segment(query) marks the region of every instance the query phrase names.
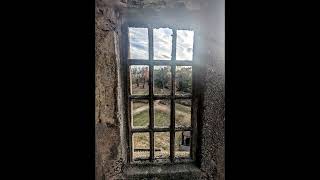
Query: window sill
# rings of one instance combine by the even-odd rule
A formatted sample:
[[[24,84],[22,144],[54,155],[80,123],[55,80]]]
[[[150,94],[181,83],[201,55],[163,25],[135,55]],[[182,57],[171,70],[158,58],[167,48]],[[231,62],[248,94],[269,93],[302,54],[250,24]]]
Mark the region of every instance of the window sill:
[[[193,179],[200,176],[201,172],[201,170],[196,166],[192,163],[188,163],[186,164],[167,164],[163,165],[151,164],[147,165],[137,164],[129,164],[125,169],[125,174],[128,179],[151,178],[156,178],[154,177],[168,179]]]

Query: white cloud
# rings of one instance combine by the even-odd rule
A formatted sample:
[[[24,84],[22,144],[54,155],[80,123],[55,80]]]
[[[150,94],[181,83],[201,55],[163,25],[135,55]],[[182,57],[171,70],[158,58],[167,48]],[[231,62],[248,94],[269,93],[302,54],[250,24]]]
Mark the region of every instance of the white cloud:
[[[129,28],[129,51],[129,59],[147,59],[149,58],[148,49],[148,29],[146,28]]]
[[[193,31],[183,30],[177,30],[177,40],[176,53],[177,51],[176,58],[178,60],[192,60],[193,52],[193,43],[194,33]]]
[[[168,28],[158,28],[160,29],[155,29],[153,30],[154,46],[154,59],[157,60],[171,60],[172,40],[172,30]]]
[[[132,59],[148,59],[148,32],[147,28],[129,28],[130,55],[129,58]],[[168,28],[161,28],[153,30],[154,38],[153,36],[154,42],[154,60],[171,60],[172,42],[172,30]],[[177,30],[177,34],[176,57],[177,60],[192,60],[193,52],[193,42],[194,32],[186,30]]]

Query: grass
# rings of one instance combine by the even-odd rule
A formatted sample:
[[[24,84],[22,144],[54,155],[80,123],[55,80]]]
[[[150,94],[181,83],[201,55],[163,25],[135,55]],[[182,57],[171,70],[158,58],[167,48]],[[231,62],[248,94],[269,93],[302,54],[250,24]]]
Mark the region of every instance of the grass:
[[[134,101],[133,104],[133,110],[134,110],[143,106],[148,106],[148,104],[149,106],[148,101],[140,102]]]
[[[136,148],[149,148],[149,133],[135,133],[134,136],[134,144]]]
[[[176,110],[179,111],[184,112],[184,114],[178,113],[177,111],[176,116],[176,122],[178,126],[190,126],[191,118],[191,107],[186,106],[176,103]],[[158,127],[169,127],[170,125],[170,112],[166,112],[159,110],[155,109],[155,126]],[[138,114],[133,115],[133,126],[148,126],[149,122],[149,109],[148,109],[144,111],[143,111]],[[145,103],[133,103],[134,109],[147,105],[149,105]]]
[[[143,149],[149,149],[149,133],[135,133],[133,136],[133,142],[134,148]],[[148,158],[149,156],[149,152],[147,151],[143,151],[145,152],[134,152],[133,154],[135,159],[136,158]]]
[[[170,114],[169,114],[166,112],[161,111],[157,110],[155,110],[155,126],[158,127],[169,127],[170,123]],[[133,126],[147,126],[149,123],[149,111],[148,109],[144,111],[143,111],[140,113],[133,116]]]
[[[144,126],[142,127],[148,126],[149,122],[149,109],[146,110],[133,116],[133,126],[135,127],[140,126]]]
[[[170,141],[170,133],[167,132],[155,133],[155,149],[161,149],[161,151],[155,151],[155,158],[165,158],[169,157],[170,151],[169,153],[170,147],[169,143]],[[186,106],[176,103],[176,110],[181,112],[176,114],[176,119],[177,125],[190,125],[191,111],[191,107]],[[160,127],[170,127],[170,111],[162,111],[155,108],[155,126]],[[148,126],[149,122],[149,109],[147,109],[133,116],[133,124],[135,127],[140,126]],[[149,149],[149,133],[134,133],[137,134],[134,139],[134,148],[144,148]],[[176,157],[184,157],[189,156],[189,152],[183,151],[179,151],[179,145],[181,142],[181,132],[177,132],[175,137],[175,141]],[[135,157],[149,157],[149,152],[137,152]],[[137,108],[148,105],[147,103],[136,102],[138,103],[134,103],[134,108]]]
[[[145,83],[144,89],[143,87],[142,89],[143,83],[139,83],[139,87],[137,87],[135,83],[134,84],[133,83],[131,87],[132,89],[132,94],[139,95],[148,95],[149,93],[149,88],[148,83]]]
[[[191,113],[191,107],[189,107],[184,105],[178,104],[180,103],[175,103],[175,108],[177,111],[181,111],[187,113]]]
[[[169,127],[170,125],[170,112],[166,112],[158,110],[155,110],[155,126],[160,127]]]
[[[176,115],[176,126],[181,127],[181,126],[186,127],[191,126],[191,118],[190,114],[187,116],[181,114],[177,114],[179,115]]]

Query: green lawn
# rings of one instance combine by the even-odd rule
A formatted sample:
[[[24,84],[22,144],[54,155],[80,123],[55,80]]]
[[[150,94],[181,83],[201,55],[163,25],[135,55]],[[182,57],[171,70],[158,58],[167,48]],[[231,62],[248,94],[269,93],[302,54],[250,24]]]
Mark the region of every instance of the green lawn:
[[[149,109],[148,109],[144,111],[143,111],[140,113],[133,116],[133,126],[147,126],[149,123]]]
[[[167,113],[169,112],[158,111],[160,110],[155,110],[155,126],[158,127],[169,127],[170,123],[170,114]],[[149,109],[145,110],[140,113],[133,116],[133,126],[147,126],[149,123]]]
[[[161,151],[156,151],[155,154],[156,157],[167,157],[169,154],[169,147],[170,135],[167,131],[162,133],[155,133],[155,149],[161,149]],[[176,110],[184,113],[176,116],[176,121],[178,125],[190,125],[191,111],[191,107],[186,106],[176,103]],[[155,127],[170,127],[170,112],[155,109]],[[147,109],[133,116],[133,124],[135,127],[140,126],[149,126],[149,109]],[[135,148],[149,148],[149,137],[148,133],[139,133],[139,135],[135,136],[134,142],[135,144]],[[188,154],[188,152],[178,150],[181,139],[181,132],[177,132],[175,139],[175,147],[177,156],[184,156]],[[142,103],[135,103],[135,108],[142,107],[148,103]],[[139,153],[147,156],[149,152]]]
[[[164,112],[159,110],[155,110],[155,126],[158,127],[169,127],[170,125],[170,112]]]
[[[145,100],[142,102],[140,102],[136,100],[134,100],[133,103],[133,110],[134,110],[143,106],[148,106],[149,104],[147,100]]]
[[[191,107],[187,106],[177,103],[175,103],[175,107],[177,111],[181,111],[187,113],[191,113]]]

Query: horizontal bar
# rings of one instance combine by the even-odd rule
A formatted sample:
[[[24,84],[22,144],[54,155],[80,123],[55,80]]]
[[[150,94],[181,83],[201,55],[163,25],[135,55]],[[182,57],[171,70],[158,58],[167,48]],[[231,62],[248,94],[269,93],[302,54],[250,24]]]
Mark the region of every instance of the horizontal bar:
[[[172,96],[170,95],[156,95],[152,98],[155,100],[164,99],[172,99]]]
[[[129,95],[129,99],[149,99],[149,95]]]
[[[141,128],[133,128],[132,130],[133,134],[135,132],[152,132],[152,130],[151,129]],[[163,132],[170,131],[170,128],[154,128],[153,131],[156,132]]]
[[[150,151],[150,149],[149,149],[135,148],[134,151],[141,152]],[[161,151],[161,149],[154,149],[154,151]]]
[[[133,133],[142,132],[153,132],[151,131],[156,132],[170,132],[170,128],[154,128],[153,130],[145,128],[132,128],[131,132]],[[176,132],[179,131],[192,131],[192,128],[190,127],[175,127],[174,131]]]
[[[192,131],[192,127],[175,127],[174,131],[176,132],[179,131]]]
[[[155,95],[154,98],[155,100],[162,99],[192,99],[192,95],[177,95],[173,96],[169,95]]]
[[[150,60],[133,59],[128,59],[128,61],[127,61],[129,65],[169,65],[186,66],[191,66],[193,65],[193,61],[188,61],[184,60],[178,61],[180,60],[175,61],[167,60],[154,60],[148,61]]]
[[[191,94],[189,95],[175,95],[174,99],[192,99],[192,95]]]
[[[149,161],[151,159],[147,158],[149,159],[145,158],[135,158],[133,162],[138,161]]]
[[[176,95],[173,97],[170,95],[154,95],[153,98],[154,100],[165,99],[192,99],[192,95]],[[149,99],[149,95],[129,95],[129,99]]]
[[[153,19],[152,21],[146,22],[141,22],[141,18],[138,18],[139,20],[130,19],[129,18],[127,23],[129,28],[149,28],[149,27],[153,29],[166,28],[180,30],[185,30],[194,31],[197,29],[196,24],[190,24],[190,20],[188,23],[186,22],[178,25],[174,24],[171,23],[173,22],[163,23],[154,23],[155,20]],[[145,18],[144,16],[143,18]],[[175,22],[176,24],[176,21]]]

